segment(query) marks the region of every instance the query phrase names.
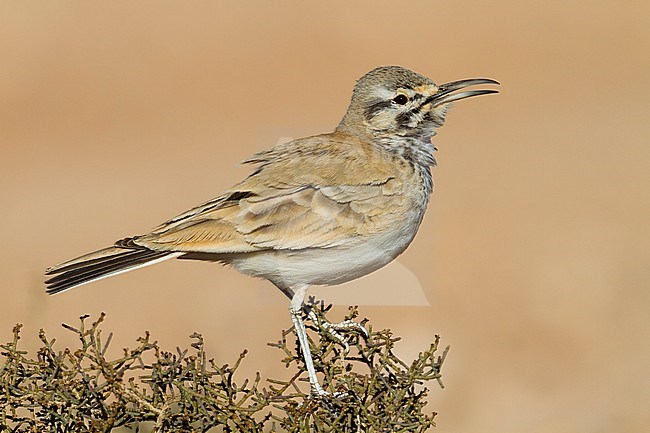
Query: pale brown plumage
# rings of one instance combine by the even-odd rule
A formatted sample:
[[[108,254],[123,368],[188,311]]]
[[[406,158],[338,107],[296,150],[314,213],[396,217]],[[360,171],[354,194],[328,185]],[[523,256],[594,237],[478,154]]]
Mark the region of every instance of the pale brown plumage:
[[[246,253],[267,250],[296,250],[308,248],[330,248],[343,245],[355,239],[387,230],[412,207],[422,200],[423,191],[413,172],[413,167],[386,149],[343,132],[337,132],[297,140],[277,146],[248,159],[244,163],[260,165],[254,173],[222,195],[173,218],[144,235],[128,238],[128,242],[119,241],[116,245],[78,258],[48,269],[48,274],[63,274],[50,280],[49,292],[62,291],[80,282],[78,268],[85,263],[96,266],[96,262],[111,258],[113,266],[130,262],[114,261],[117,256],[126,254],[139,266],[140,260],[164,258],[167,253],[205,253],[216,254]],[[70,277],[78,277],[67,281],[64,274],[71,271]],[[108,266],[105,271],[112,271],[114,267]],[[88,277],[98,276],[92,273]]]
[[[328,134],[294,141],[257,155],[246,162],[262,164],[255,173],[228,191],[222,198],[198,207],[154,229],[150,234],[135,238],[135,243],[155,250],[220,253],[238,253],[272,249],[278,250],[312,248],[328,248],[344,244],[352,238],[380,232],[390,226],[413,203],[403,187],[414,174],[407,164],[396,170],[396,155],[356,139]],[[333,141],[343,137],[348,141]],[[230,199],[242,196],[237,200]]]

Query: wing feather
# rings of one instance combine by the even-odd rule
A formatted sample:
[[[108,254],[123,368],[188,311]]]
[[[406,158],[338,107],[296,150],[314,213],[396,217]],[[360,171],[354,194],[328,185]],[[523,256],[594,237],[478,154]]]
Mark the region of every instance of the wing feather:
[[[390,226],[392,218],[404,213],[405,202],[401,193],[404,187],[395,177],[394,164],[386,164],[388,156],[374,148],[329,140],[319,136],[306,139],[300,144],[287,143],[247,161],[261,164],[257,171],[224,195],[203,204],[168,221],[149,234],[135,238],[134,243],[156,250],[187,252],[240,253],[271,249],[327,248],[341,245],[358,236],[379,232]]]

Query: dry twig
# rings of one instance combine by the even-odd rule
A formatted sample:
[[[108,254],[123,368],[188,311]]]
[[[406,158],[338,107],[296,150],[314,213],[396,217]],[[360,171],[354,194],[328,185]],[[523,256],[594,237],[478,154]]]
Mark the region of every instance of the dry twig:
[[[76,349],[57,350],[42,330],[39,334],[42,345],[34,359],[19,348],[21,324],[14,327],[12,341],[0,346],[0,431],[23,432],[109,432],[118,427],[125,426],[139,430],[142,422],[150,422],[155,432],[206,432],[210,430],[228,432],[423,432],[434,425],[434,414],[425,412],[426,383],[435,380],[440,384],[440,369],[448,349],[436,357],[439,337],[409,365],[392,352],[398,339],[389,330],[371,331],[367,342],[355,335],[350,341],[351,353],[344,353],[340,343],[319,338],[311,341],[316,369],[321,373],[323,388],[340,396],[320,399],[311,396],[302,359],[292,330],[284,331],[280,341],[271,344],[284,354],[283,363],[294,371],[288,380],[268,379],[266,390],[258,373],[254,379],[237,383],[235,373],[247,352],[243,351],[233,366],[217,364],[206,355],[202,335],[192,334],[191,349],[164,352],[147,334],[138,339],[135,349],[124,349],[123,356],[109,360],[106,355],[112,335],[103,340],[100,326],[106,317],[102,313],[97,320],[89,324],[88,316],[82,316],[79,327],[63,326],[78,335],[81,345]],[[319,318],[323,319],[328,309],[313,307]],[[346,320],[357,317],[357,309],[351,308]]]

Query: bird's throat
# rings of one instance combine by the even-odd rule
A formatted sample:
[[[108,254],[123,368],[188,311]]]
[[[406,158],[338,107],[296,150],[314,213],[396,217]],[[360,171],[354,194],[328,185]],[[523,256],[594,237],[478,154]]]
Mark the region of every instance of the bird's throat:
[[[431,137],[406,137],[393,135],[393,136],[380,137],[375,139],[376,144],[406,160],[420,176],[422,180],[424,191],[427,196],[432,192],[433,186],[433,182],[431,172],[431,168],[437,164],[434,156],[435,148],[431,142]]]

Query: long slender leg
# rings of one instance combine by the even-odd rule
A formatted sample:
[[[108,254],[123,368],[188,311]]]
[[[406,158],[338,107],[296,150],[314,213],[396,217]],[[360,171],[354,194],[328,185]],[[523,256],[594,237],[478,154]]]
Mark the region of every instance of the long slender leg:
[[[304,286],[297,287],[291,301],[290,312],[291,316],[302,351],[304,361],[306,366],[311,387],[312,394],[319,396],[329,395],[320,385],[317,378],[309,346],[309,344],[304,323],[302,319],[302,307],[308,286],[304,284]]]

